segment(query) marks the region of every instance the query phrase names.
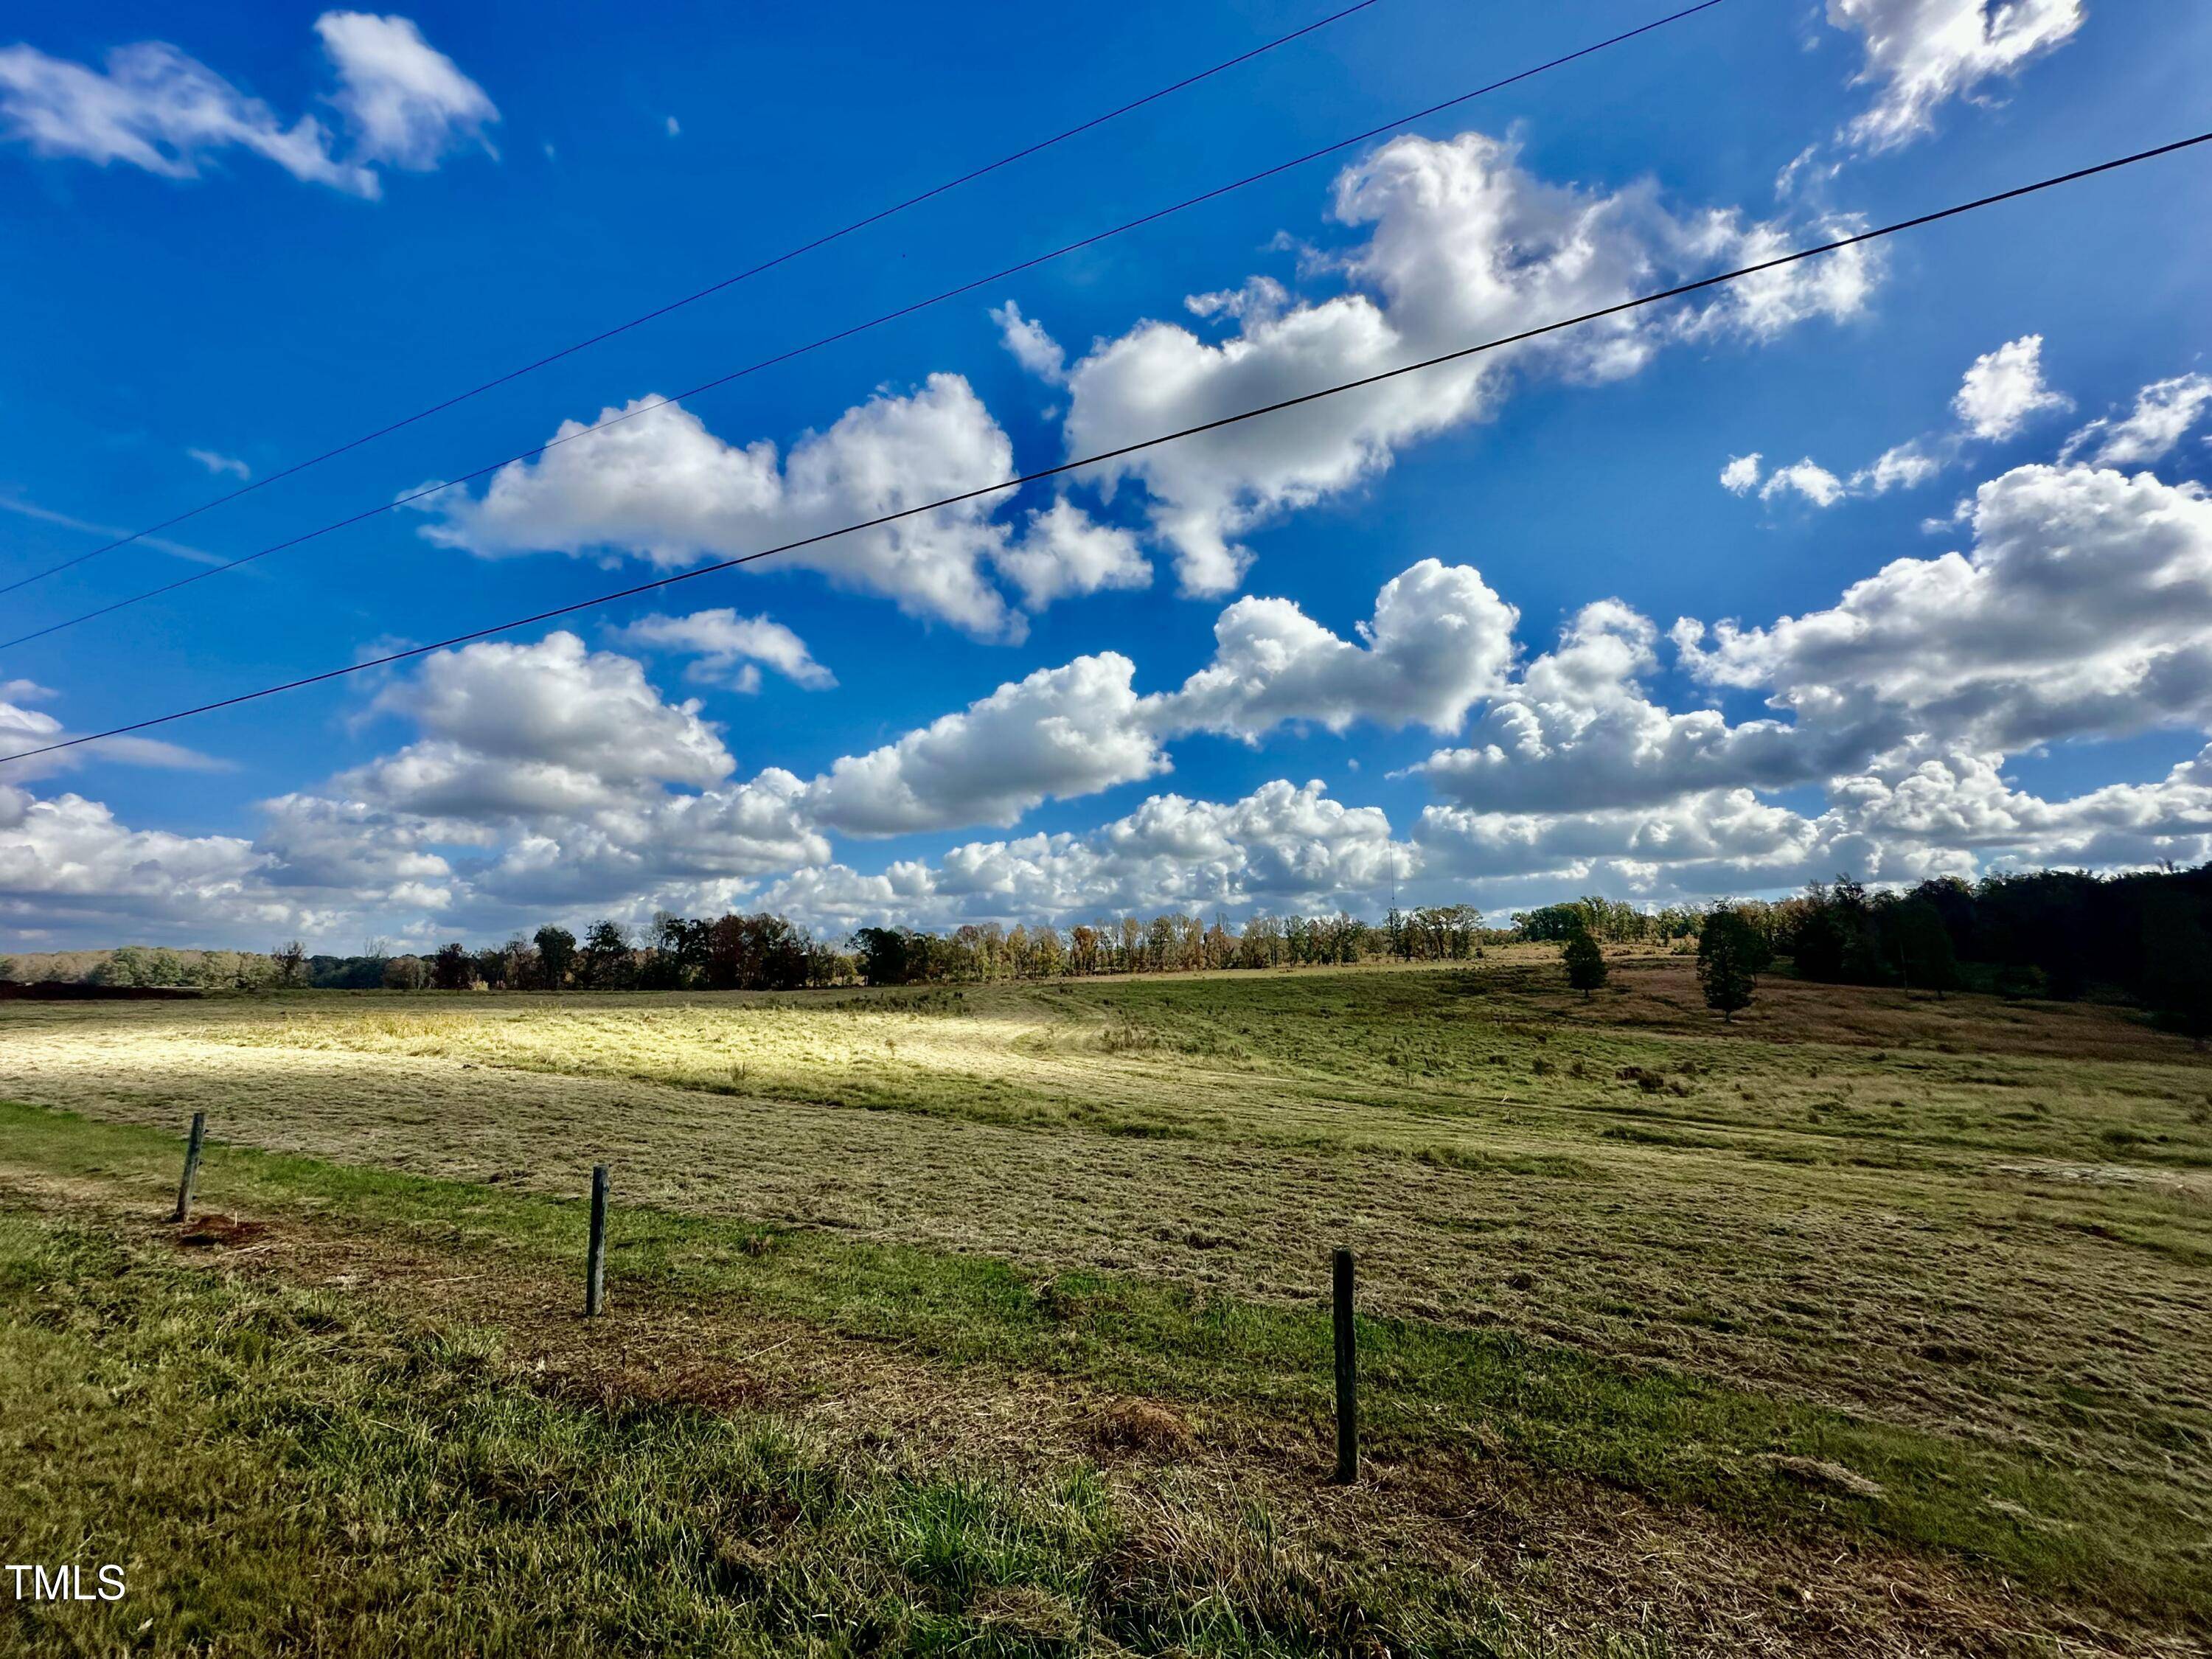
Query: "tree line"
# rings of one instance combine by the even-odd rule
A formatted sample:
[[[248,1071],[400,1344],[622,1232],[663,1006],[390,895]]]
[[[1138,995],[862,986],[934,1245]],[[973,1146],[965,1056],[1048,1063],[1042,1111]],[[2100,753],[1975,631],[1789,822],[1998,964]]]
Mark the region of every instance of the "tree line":
[[[1887,986],[1942,995],[1959,988],[2069,1001],[2095,992],[2115,993],[2149,1011],[2159,1024],[2201,1040],[2212,1035],[2212,865],[2102,876],[2076,872],[2004,872],[1972,883],[1950,877],[1875,893],[1846,875],[1787,899],[1718,905],[1699,913],[1636,913],[1601,899],[1585,899],[1515,916],[1520,937],[1559,943],[1568,984],[1589,996],[1609,978],[1601,943],[1696,937],[1699,978],[1709,1006],[1729,1016],[1752,1000],[1757,975],[1785,958],[1795,978],[1816,982]]]
[[[1075,926],[973,924],[943,932],[872,925],[831,941],[770,913],[694,919],[665,913],[638,931],[606,919],[576,935],[552,924],[489,948],[453,941],[428,953],[394,952],[374,942],[353,956],[309,955],[296,940],[266,953],[179,951],[142,946],[0,962],[0,977],[81,979],[106,985],[543,991],[797,988],[818,986],[970,983],[1168,971],[1222,971],[1385,961],[1468,961],[1503,942],[1547,942],[1561,945],[1571,984],[1589,991],[1604,981],[1603,944],[1696,945],[1709,994],[1741,1008],[1753,977],[1782,960],[1799,979],[1898,987],[1942,994],[1960,988],[2059,999],[2112,992],[2139,1003],[2174,1030],[2212,1036],[2212,866],[2105,876],[2058,871],[1998,873],[1974,884],[1952,878],[1878,892],[1846,876],[1786,899],[1645,910],[1596,896],[1515,913],[1508,927],[1492,927],[1470,904],[1393,909],[1378,923],[1345,915],[1255,916],[1239,927],[1183,913],[1108,918]]]
[[[1484,927],[1480,913],[1469,905],[1395,910],[1379,925],[1347,915],[1257,915],[1238,927],[1183,913],[1103,920],[1075,926],[969,924],[941,933],[902,927],[863,927],[837,943],[824,942],[784,918],[767,913],[698,920],[665,913],[636,933],[611,919],[592,925],[580,940],[564,927],[551,925],[496,947],[474,950],[456,940],[428,954],[309,960],[310,982],[339,988],[537,990],[791,989],[826,986],[979,983],[1151,972],[1229,970],[1397,960],[1468,960],[1511,933]]]
[[[355,955],[308,954],[296,940],[268,953],[180,951],[141,946],[0,962],[0,978],[63,978],[115,986],[191,986],[210,989],[571,990],[781,989],[844,985],[966,983],[1165,971],[1200,971],[1353,963],[1380,960],[1465,961],[1518,934],[1487,927],[1475,907],[1456,904],[1395,910],[1378,924],[1349,915],[1258,915],[1239,927],[1183,913],[1109,918],[1075,926],[972,924],[940,933],[907,927],[863,927],[841,940],[826,940],[772,913],[692,919],[664,912],[641,930],[603,919],[578,935],[555,924],[485,948],[455,940],[427,952],[395,951],[374,940]]]
[[[2148,1010],[2163,1024],[2200,1038],[2212,1032],[2212,865],[2100,877],[2079,872],[2046,871],[1997,874],[1972,884],[1954,878],[1927,881],[1908,890],[1871,893],[1851,878],[1812,885],[1804,894],[1769,908],[1765,927],[1778,949],[1788,951],[1799,977],[1825,982],[1887,984],[1942,993],[1962,987],[2070,1000],[2098,990],[2116,992]]]

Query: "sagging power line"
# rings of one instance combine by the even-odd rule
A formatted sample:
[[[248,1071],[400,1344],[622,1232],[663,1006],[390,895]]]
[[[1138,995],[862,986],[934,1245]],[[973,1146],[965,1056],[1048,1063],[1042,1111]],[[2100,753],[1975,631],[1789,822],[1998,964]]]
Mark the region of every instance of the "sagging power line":
[[[1378,3],[1380,0],[1358,0],[1335,12],[868,215],[676,299],[615,325],[313,456],[60,562],[0,586],[0,595],[15,591],[132,544],[371,443],[590,348],[708,298],[1181,91],[1268,53]]]
[[[2212,130],[2199,134],[1973,199],[1367,375],[1052,465],[763,550],[420,645],[182,709],[0,757],[0,765],[51,754],[357,674],[688,582],[753,562],[1021,487],[1348,392],[1832,253],[2212,142]]]
[[[508,465],[535,459],[555,448],[659,410],[1061,258],[1504,88],[1711,9],[1723,0],[1701,0],[1690,6],[1222,185],[720,375],[666,397],[652,398],[589,425],[558,434],[541,444],[388,500],[333,522],[1,641],[0,650],[13,648],[196,585],[202,581],[495,473]]]

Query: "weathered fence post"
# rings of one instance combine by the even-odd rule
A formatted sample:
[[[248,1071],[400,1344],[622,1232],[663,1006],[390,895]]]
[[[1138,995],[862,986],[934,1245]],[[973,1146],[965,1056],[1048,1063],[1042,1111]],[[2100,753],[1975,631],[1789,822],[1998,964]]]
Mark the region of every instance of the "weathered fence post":
[[[1333,1307],[1334,1337],[1337,1459],[1335,1479],[1340,1484],[1353,1484],[1358,1478],[1358,1363],[1354,1318],[1355,1281],[1353,1253],[1348,1248],[1335,1249],[1333,1260]]]
[[[593,1166],[591,1195],[586,1310],[586,1316],[597,1316],[602,1312],[604,1295],[605,1222],[609,1179],[608,1167],[603,1163]]]
[[[182,1223],[188,1219],[203,1145],[205,1124],[205,1112],[197,1110],[192,1116],[175,1210],[171,1218],[173,1222]]]

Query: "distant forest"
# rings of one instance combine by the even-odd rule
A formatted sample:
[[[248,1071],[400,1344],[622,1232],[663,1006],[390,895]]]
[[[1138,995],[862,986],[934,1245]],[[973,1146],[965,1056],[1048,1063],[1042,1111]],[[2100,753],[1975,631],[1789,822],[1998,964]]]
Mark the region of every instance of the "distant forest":
[[[1257,916],[1237,927],[1181,913],[1072,927],[969,925],[945,933],[869,926],[831,943],[773,914],[694,919],[664,914],[641,931],[605,920],[577,936],[556,925],[483,949],[453,941],[428,954],[394,953],[374,945],[354,956],[311,955],[295,942],[267,953],[139,947],[0,958],[0,981],[73,981],[105,986],[536,992],[793,988],[830,986],[972,983],[1164,971],[1231,971],[1379,961],[1472,961],[1491,945],[1522,942],[1669,945],[1692,951],[1711,915],[1726,908],[1757,933],[1771,956],[1801,979],[1944,992],[1966,988],[2021,997],[2123,996],[2196,1036],[2212,1028],[2212,866],[2108,876],[2054,871],[1929,881],[1907,890],[1873,891],[1846,877],[1785,900],[1649,910],[1596,896],[1515,913],[1502,928],[1467,904],[1395,911],[1374,924],[1350,916]]]

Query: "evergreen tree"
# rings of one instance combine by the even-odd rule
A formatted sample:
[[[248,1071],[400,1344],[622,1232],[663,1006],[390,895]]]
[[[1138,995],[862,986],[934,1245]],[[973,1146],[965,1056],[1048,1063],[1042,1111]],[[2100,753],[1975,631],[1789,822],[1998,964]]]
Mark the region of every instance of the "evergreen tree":
[[[1819,907],[1811,909],[1797,925],[1790,949],[1798,977],[1819,982],[1836,982],[1843,979],[1846,945],[1845,933],[1821,895],[1813,902]]]
[[[1949,931],[1935,903],[1916,896],[1891,906],[1885,920],[1892,954],[1906,988],[1934,989],[1939,995],[1959,984],[1959,970]]]
[[[2153,909],[2145,919],[2142,933],[2147,998],[2160,1024],[2188,1036],[2201,1046],[2212,1033],[2212,945],[2199,918],[2176,906]]]
[[[1601,945],[1591,933],[1584,929],[1571,934],[1562,947],[1562,956],[1570,986],[1582,991],[1587,1001],[1594,991],[1606,984],[1609,972]]]
[[[1750,1005],[1754,994],[1756,972],[1766,966],[1771,956],[1763,936],[1740,910],[1718,906],[1707,915],[1701,931],[1697,969],[1707,1005],[1732,1022],[1734,1012]]]

